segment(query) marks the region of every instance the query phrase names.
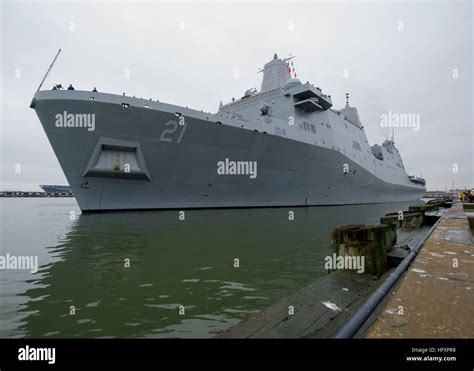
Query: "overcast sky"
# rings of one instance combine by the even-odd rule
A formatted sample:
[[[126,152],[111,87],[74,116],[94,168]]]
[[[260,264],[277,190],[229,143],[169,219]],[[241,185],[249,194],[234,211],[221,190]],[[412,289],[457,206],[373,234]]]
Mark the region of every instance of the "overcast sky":
[[[62,52],[44,87],[50,89],[54,83],[72,84],[79,90],[97,89],[103,92],[132,95],[215,112],[221,99],[225,102],[241,96],[246,89],[260,86],[262,76],[256,72],[277,53],[281,56],[296,55],[294,62],[298,76],[304,83],[308,80],[333,97],[334,108],[343,108],[345,92],[350,92],[351,105],[358,107],[370,144],[380,143],[391,136],[390,129],[380,127],[381,115],[388,112],[420,115],[420,131],[402,127],[395,131],[395,139],[408,173],[426,177],[429,189],[443,190],[454,182],[457,187],[474,187],[473,94],[473,7],[471,2],[311,2],[220,3],[102,2],[49,3],[41,2],[2,2],[0,15],[1,31],[1,179],[0,190],[38,190],[37,184],[68,184],[35,112],[29,108],[30,101],[57,50],[62,47]],[[15,172],[15,164],[20,164],[21,172]]]

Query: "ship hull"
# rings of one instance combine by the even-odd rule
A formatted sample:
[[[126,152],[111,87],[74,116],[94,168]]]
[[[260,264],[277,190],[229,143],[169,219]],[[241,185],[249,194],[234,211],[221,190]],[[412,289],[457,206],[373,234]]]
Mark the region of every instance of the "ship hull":
[[[80,207],[83,212],[119,210],[214,208],[267,207],[362,204],[409,201],[421,198],[426,188],[413,184],[397,184],[382,180],[338,151],[252,130],[231,126],[191,115],[186,115],[186,125],[170,128],[170,121],[177,121],[176,115],[169,111],[131,106],[125,109],[119,104],[78,99],[42,99],[40,94],[34,101],[34,107]],[[118,163],[118,169],[95,171],[95,164],[101,161],[100,152],[110,148],[120,162],[131,150],[140,172],[131,176],[124,174],[124,163]],[[257,176],[253,179],[248,175],[218,175],[218,161],[257,161]],[[74,114],[95,114],[95,129],[91,131],[84,127],[57,127],[56,115],[64,111]],[[349,172],[343,172],[344,164],[348,164]],[[121,147],[126,152],[124,157],[120,153]]]

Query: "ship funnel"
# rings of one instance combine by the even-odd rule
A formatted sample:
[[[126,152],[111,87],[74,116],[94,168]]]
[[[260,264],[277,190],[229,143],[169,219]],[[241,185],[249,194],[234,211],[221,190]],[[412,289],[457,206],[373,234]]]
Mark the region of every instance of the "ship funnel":
[[[278,58],[277,54],[275,53],[273,58],[274,59],[264,65],[263,70],[263,78],[261,87],[260,92],[268,91],[283,86],[287,80],[291,78],[287,62]]]

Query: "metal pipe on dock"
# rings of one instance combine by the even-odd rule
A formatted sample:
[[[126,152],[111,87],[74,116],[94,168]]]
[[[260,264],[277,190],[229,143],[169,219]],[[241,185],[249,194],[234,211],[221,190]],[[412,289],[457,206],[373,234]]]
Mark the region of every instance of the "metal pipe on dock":
[[[336,333],[332,338],[339,339],[343,339],[352,338],[358,332],[365,322],[401,277],[408,268],[418,253],[425,242],[429,237],[437,226],[441,219],[440,217],[419,243],[404,259],[377,289],[354,314]]]

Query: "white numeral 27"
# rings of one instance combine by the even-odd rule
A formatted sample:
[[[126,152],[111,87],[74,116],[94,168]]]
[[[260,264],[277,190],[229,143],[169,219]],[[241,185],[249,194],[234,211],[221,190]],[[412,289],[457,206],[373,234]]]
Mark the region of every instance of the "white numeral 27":
[[[180,143],[184,134],[185,130],[187,126],[187,123],[180,125],[175,121],[170,120],[165,124],[168,128],[164,129],[161,135],[160,140],[160,141],[167,142],[173,142],[173,138],[168,136],[174,134],[178,130],[178,126],[182,127],[181,131],[176,142],[176,143]]]

